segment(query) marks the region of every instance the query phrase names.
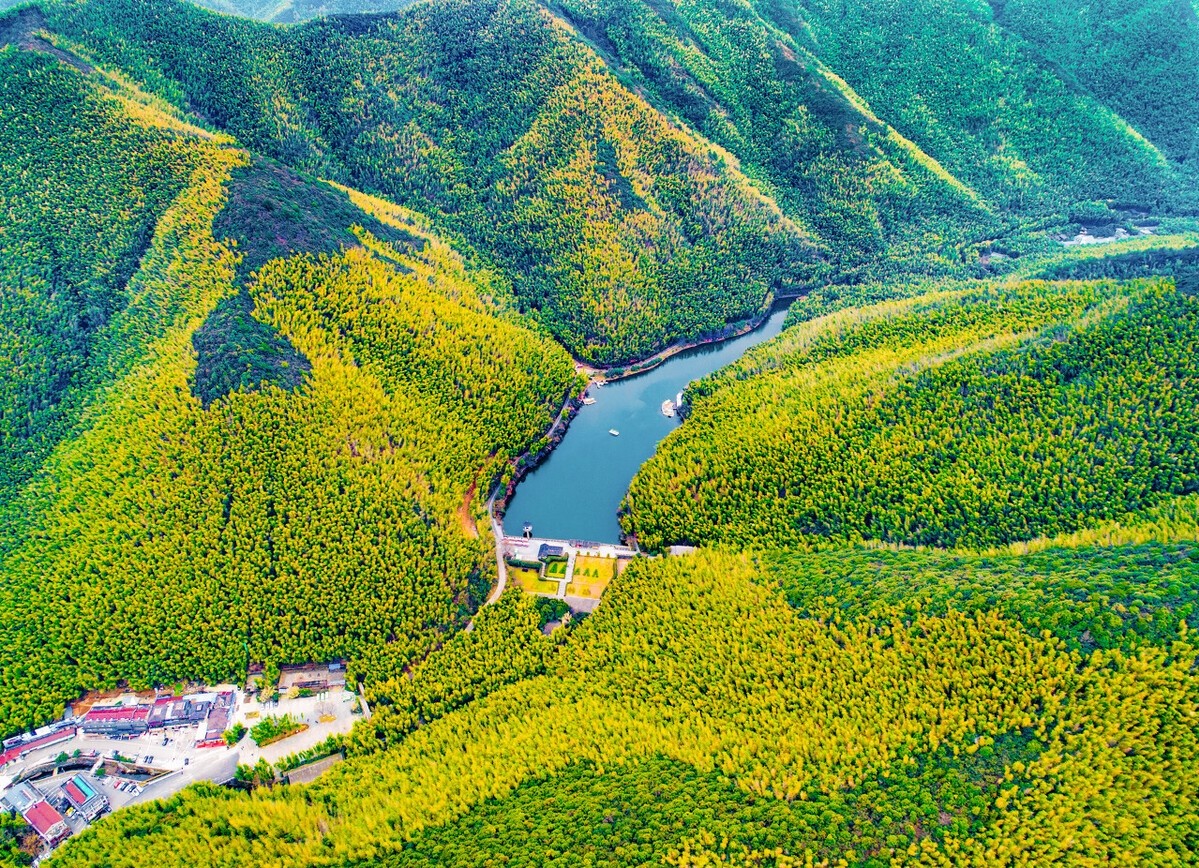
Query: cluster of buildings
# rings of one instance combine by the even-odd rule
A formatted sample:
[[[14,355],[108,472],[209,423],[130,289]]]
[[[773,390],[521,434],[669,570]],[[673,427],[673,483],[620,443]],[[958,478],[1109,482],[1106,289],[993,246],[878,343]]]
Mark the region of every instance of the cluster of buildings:
[[[5,740],[0,755],[0,769],[60,743],[68,750],[67,743],[79,736],[86,738],[133,739],[152,731],[164,732],[186,728],[194,730],[196,747],[224,746],[223,736],[231,721],[236,707],[236,696],[233,690],[161,697],[151,702],[142,702],[131,696],[120,704],[93,707],[85,713]],[[66,777],[59,774],[39,780],[18,780],[2,793],[0,808],[20,814],[49,846],[53,847],[111,808],[108,799],[100,790],[97,781],[83,771]],[[42,752],[35,765],[51,767],[50,752]],[[92,750],[87,755],[98,758],[98,751]]]
[[[62,842],[75,831],[68,819],[72,817],[84,824],[91,822],[110,809],[109,799],[81,774],[75,774],[62,783],[55,779],[53,786],[44,791],[32,782],[20,782],[8,789],[0,803],[19,814],[51,848]]]
[[[4,750],[0,754],[0,768],[32,751],[74,739],[78,729],[72,721],[61,721],[54,724],[4,740],[3,745]]]
[[[198,726],[196,744],[202,747],[223,745],[223,735],[231,720],[236,702],[233,691],[190,694],[182,697],[170,696],[161,697],[150,703],[128,704],[94,707],[79,719],[79,728],[84,735],[120,739],[136,738],[152,730]]]

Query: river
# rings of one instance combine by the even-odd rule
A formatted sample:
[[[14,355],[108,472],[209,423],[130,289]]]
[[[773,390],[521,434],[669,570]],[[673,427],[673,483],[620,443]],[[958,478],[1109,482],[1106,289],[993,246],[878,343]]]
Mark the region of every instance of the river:
[[[775,336],[782,330],[787,308],[778,305],[759,328],[739,337],[690,349],[675,355],[652,370],[589,390],[596,403],[582,407],[563,439],[550,456],[518,485],[504,517],[505,533],[520,534],[524,522],[532,522],[535,537],[617,543],[621,539],[617,511],[637,470],[654,452],[658,443],[681,423],[679,417],[669,418],[661,413],[662,401],[673,398],[688,384],[737,360],[746,350]],[[610,428],[619,431],[619,437],[609,434]]]

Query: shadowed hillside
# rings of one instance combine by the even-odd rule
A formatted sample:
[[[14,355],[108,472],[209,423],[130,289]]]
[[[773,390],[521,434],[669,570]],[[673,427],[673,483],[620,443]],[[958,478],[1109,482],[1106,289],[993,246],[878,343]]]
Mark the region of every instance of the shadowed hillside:
[[[476,607],[492,583],[488,544],[465,533],[459,513],[471,511],[468,493],[542,436],[576,382],[568,355],[510,310],[511,291],[496,276],[474,271],[401,208],[309,179],[255,157],[178,120],[152,99],[97,70],[87,73],[31,46],[0,51],[0,200],[5,215],[0,302],[0,444],[4,457],[0,486],[0,645],[0,729],[8,732],[53,718],[80,692],[126,684],[139,688],[182,679],[238,680],[250,662],[349,658],[356,678],[371,680],[422,656]]]

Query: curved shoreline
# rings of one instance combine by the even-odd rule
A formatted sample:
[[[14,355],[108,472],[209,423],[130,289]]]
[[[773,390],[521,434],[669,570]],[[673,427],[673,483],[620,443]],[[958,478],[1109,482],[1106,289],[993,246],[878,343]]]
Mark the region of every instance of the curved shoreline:
[[[499,597],[506,585],[506,566],[503,562],[500,544],[503,533],[503,515],[516,489],[526,476],[546,460],[565,436],[574,417],[583,406],[582,400],[593,385],[629,378],[652,370],[677,355],[689,350],[730,340],[746,335],[760,328],[780,305],[792,303],[798,296],[772,297],[770,303],[755,317],[737,324],[730,325],[725,332],[668,347],[649,357],[628,367],[597,368],[575,359],[576,369],[586,376],[586,384],[581,391],[566,398],[557,415],[543,436],[547,441],[546,447],[535,453],[526,451],[507,464],[514,472],[505,488],[501,475],[492,484],[487,503],[487,514],[495,545],[497,568],[497,583],[483,605],[493,602]]]
[[[653,370],[674,356],[692,349],[728,341],[752,332],[762,326],[777,307],[785,303],[789,304],[802,296],[771,296],[769,304],[755,317],[727,326],[725,331],[683,343],[676,343],[640,361],[630,363],[626,366],[616,365],[605,368],[596,367],[575,358],[576,369],[586,374],[590,385],[596,383],[613,382]]]

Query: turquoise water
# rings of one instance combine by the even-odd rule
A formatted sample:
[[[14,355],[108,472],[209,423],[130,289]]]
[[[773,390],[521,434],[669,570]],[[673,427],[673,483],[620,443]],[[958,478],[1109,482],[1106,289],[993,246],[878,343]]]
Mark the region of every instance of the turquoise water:
[[[779,334],[787,311],[779,306],[757,330],[721,343],[706,345],[680,353],[649,372],[590,389],[597,404],[582,407],[565,436],[551,456],[520,483],[504,516],[505,533],[518,535],[525,521],[532,523],[535,536],[617,543],[621,535],[616,512],[637,470],[653,454],[658,443],[682,422],[677,418],[666,418],[661,412],[661,402],[675,397],[687,384],[735,361],[748,349]],[[619,436],[609,435],[609,429],[619,430]]]

